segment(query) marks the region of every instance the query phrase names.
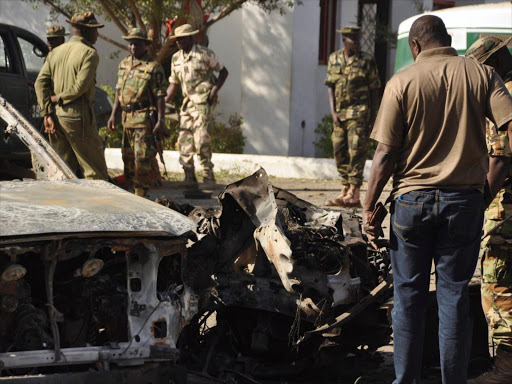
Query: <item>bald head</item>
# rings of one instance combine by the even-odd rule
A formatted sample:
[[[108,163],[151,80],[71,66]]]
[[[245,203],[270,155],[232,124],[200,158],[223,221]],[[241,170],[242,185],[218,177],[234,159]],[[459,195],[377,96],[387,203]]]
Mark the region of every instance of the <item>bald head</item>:
[[[414,60],[420,52],[428,49],[446,46],[451,46],[451,37],[448,33],[442,19],[433,15],[426,15],[419,18],[413,23],[409,32],[409,43]]]

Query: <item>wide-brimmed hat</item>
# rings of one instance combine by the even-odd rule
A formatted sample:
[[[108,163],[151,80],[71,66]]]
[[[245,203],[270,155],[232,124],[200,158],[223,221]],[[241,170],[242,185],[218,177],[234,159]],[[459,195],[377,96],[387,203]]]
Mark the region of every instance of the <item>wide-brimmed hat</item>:
[[[479,39],[472,44],[466,52],[465,56],[475,59],[481,63],[485,63],[488,58],[503,47],[507,46],[512,40],[512,37],[505,40],[501,40],[500,38],[493,36],[486,36]]]
[[[64,27],[57,25],[53,26],[51,26],[46,29],[46,37],[49,38],[63,37],[69,35],[69,34],[64,28]]]
[[[83,13],[80,13],[74,14],[72,18],[69,20],[65,20],[72,25],[89,27],[90,28],[100,28],[104,27],[104,25],[98,22],[92,12],[87,12]]]
[[[192,26],[189,24],[183,24],[175,29],[174,37],[176,38],[190,36],[195,35],[200,32],[198,31],[200,30],[194,30]]]
[[[129,30],[127,35],[126,36],[122,36],[123,39],[128,40],[142,40],[146,42],[151,42],[151,40],[147,38],[147,34],[139,28],[133,28]]]
[[[341,30],[337,30],[337,32],[342,34],[343,35],[356,35],[361,33],[361,28],[358,26],[344,26]]]

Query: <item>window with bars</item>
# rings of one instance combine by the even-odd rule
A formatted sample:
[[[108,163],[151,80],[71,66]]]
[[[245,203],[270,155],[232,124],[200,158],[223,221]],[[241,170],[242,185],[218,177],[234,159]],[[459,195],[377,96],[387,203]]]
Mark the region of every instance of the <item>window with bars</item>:
[[[320,65],[326,65],[330,54],[335,51],[336,31],[336,18],[337,0],[320,0],[320,22],[319,45],[319,54],[318,61]]]

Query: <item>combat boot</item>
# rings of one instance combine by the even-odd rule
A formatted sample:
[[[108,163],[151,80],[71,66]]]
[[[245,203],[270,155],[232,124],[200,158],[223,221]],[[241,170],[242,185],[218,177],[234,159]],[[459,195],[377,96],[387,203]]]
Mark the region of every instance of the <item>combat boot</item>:
[[[197,180],[195,173],[195,168],[193,167],[184,167],[185,178],[183,182],[185,186],[190,187],[196,187],[198,183]]]
[[[216,183],[213,171],[214,170],[210,168],[206,168],[202,171],[204,172],[204,176],[203,181],[204,183],[209,185],[213,185]]]
[[[361,207],[360,198],[360,186],[353,185],[351,184],[347,193],[342,202],[342,207]]]
[[[493,370],[487,372],[481,375],[476,378],[467,381],[468,384],[508,384],[512,383],[512,352],[503,350],[502,348],[498,347],[495,361]]]
[[[343,200],[345,197],[349,189],[349,186],[347,185],[342,185],[341,190],[339,194],[335,199],[331,200],[327,200],[325,204],[327,206],[342,206],[343,202]]]

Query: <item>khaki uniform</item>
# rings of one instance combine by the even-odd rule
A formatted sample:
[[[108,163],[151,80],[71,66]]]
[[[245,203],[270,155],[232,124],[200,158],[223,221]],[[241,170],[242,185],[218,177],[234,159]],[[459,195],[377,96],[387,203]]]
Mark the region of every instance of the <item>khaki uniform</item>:
[[[146,191],[151,187],[151,179],[152,161],[156,158],[157,151],[155,139],[152,132],[153,128],[149,117],[150,107],[154,109],[157,98],[165,96],[165,77],[163,68],[150,55],[146,55],[138,61],[131,56],[122,60],[119,66],[116,88],[122,110],[123,137],[122,142],[122,154],[124,165],[124,173],[129,183],[133,183],[134,188]]]
[[[484,239],[481,246],[482,252],[482,284],[481,289],[483,309],[488,321],[492,339],[499,345],[512,348],[512,220],[505,223],[493,234]],[[503,187],[489,206],[485,213],[484,233],[488,232],[512,213],[512,168],[506,179]],[[492,156],[499,156],[512,157],[510,150],[508,137],[506,131],[498,131],[492,122],[487,120],[486,128],[488,152]],[[505,76],[505,85],[512,95],[512,71]]]
[[[82,167],[85,178],[108,180],[108,174],[103,151],[103,144],[97,130],[94,111],[95,80],[99,57],[94,47],[82,37],[74,36],[68,42],[56,48],[50,52],[41,70],[35,83],[35,88],[38,100],[43,116],[53,113],[56,126],[56,133],[50,136],[50,143],[76,174]],[[50,100],[52,93],[58,97],[58,103],[53,106]]]
[[[347,60],[342,49],[329,55],[328,68],[325,84],[334,88],[336,113],[341,114],[341,125],[334,124],[333,128],[332,137],[336,166],[341,177],[343,185],[351,184],[357,186],[362,184],[364,167],[367,151],[369,131],[369,122],[371,110],[370,99],[371,91],[376,90],[381,86],[375,62],[372,56],[361,51]]]
[[[180,155],[180,162],[184,168],[190,169],[194,167],[193,158],[194,153],[197,153],[201,164],[205,169],[213,169],[213,164],[211,160],[211,142],[209,130],[213,121],[213,113],[214,105],[208,105],[208,99],[215,82],[214,72],[219,72],[224,66],[219,61],[213,51],[205,47],[195,44],[187,55],[182,50],[173,55],[171,74],[169,82],[173,84],[180,84],[184,99],[180,111],[180,124],[178,140],[178,144]]]

